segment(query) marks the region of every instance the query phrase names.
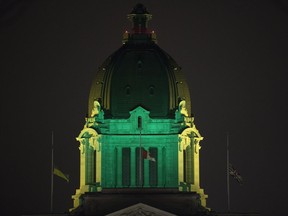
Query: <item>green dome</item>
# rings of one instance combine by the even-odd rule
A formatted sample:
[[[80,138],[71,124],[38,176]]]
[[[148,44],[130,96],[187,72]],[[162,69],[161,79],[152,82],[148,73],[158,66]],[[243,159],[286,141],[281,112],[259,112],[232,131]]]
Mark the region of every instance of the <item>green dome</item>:
[[[174,117],[174,113],[180,101],[185,99],[189,117],[191,114],[191,106],[189,90],[181,69],[171,57],[156,44],[156,38],[155,33],[148,30],[147,23],[153,16],[139,3],[127,17],[133,22],[133,28],[131,33],[125,32],[122,47],[108,57],[99,69],[93,82],[90,91],[88,111],[90,115],[93,107],[94,100],[98,100],[102,107],[105,113],[105,118],[128,118],[130,111],[139,105],[151,112],[150,116],[154,118],[170,118]]]

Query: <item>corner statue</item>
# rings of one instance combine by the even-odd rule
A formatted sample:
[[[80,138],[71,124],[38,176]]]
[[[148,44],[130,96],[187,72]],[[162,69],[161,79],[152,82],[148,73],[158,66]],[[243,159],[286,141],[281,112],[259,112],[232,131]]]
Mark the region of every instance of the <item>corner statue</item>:
[[[80,185],[73,196],[74,204],[71,214],[77,215],[116,215],[112,212],[123,210],[123,215],[131,215],[127,209],[144,204],[147,211],[153,211],[153,215],[209,215],[209,210],[206,206],[207,197],[200,185],[200,143],[203,139],[196,127],[192,113],[191,106],[190,91],[181,67],[175,62],[171,56],[158,46],[155,32],[148,28],[148,23],[153,17],[142,4],[137,4],[127,17],[132,23],[132,30],[124,33],[121,47],[107,58],[97,71],[91,85],[85,126],[77,137],[80,153]],[[167,213],[159,214],[160,210]]]
[[[93,117],[99,114],[100,110],[101,110],[101,106],[98,100],[94,99],[93,108],[91,113],[91,117]]]
[[[186,117],[188,117],[188,112],[186,106],[186,102],[184,99],[180,101],[179,105],[179,109],[180,113]]]

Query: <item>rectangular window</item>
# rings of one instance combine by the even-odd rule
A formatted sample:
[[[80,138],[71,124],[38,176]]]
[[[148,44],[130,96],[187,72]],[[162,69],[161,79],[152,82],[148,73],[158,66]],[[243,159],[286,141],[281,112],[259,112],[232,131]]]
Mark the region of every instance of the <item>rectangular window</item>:
[[[156,162],[152,161],[149,161],[149,183],[151,187],[155,187],[157,186],[158,178],[158,169],[157,171],[158,163],[158,159],[157,157],[158,153],[158,149],[156,148],[151,148],[149,149],[150,155],[151,157],[155,158]]]
[[[85,179],[86,184],[90,184],[94,183],[95,179],[95,150],[94,150],[90,147],[88,147],[88,143],[85,147],[85,153],[86,161],[85,159],[86,175],[86,181]]]
[[[130,148],[123,148],[122,151],[122,185],[128,187],[130,186],[131,173],[130,170],[130,150],[131,152]]]
[[[140,148],[138,148],[140,147],[136,148],[136,184],[138,187],[142,187],[144,182],[144,165],[143,154],[144,148],[141,148],[141,154],[140,152]]]

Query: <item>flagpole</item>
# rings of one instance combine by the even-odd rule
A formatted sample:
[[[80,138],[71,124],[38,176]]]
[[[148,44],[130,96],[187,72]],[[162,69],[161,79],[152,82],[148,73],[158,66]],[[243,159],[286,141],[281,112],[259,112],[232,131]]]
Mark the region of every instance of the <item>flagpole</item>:
[[[52,130],[51,139],[51,199],[50,208],[50,212],[53,213],[53,194],[54,190],[53,192],[54,188],[54,176],[53,172],[54,168],[54,133]]]
[[[142,145],[141,134],[142,136],[141,131],[141,126],[140,129],[140,158],[139,156],[140,160],[140,164],[139,162],[140,166],[139,168],[140,172],[140,177],[139,182],[140,180],[140,186],[142,187],[143,186],[142,181]]]
[[[142,133],[141,135],[142,130],[141,132],[142,128],[142,119],[139,115],[138,120],[138,128],[140,132],[140,136],[139,139],[140,143],[139,156],[139,185],[142,186],[142,142],[141,137]]]
[[[230,211],[230,185],[229,170],[229,162],[230,164],[229,159],[229,132],[227,132],[226,142],[227,142],[227,167],[226,166],[227,170],[226,169],[227,177],[227,200],[228,214]]]

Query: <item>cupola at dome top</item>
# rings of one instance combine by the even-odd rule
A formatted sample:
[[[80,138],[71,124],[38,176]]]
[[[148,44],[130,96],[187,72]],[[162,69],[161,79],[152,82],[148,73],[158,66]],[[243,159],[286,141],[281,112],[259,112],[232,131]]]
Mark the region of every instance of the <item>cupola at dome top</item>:
[[[147,11],[143,4],[137,4],[133,9],[130,14],[127,15],[127,17],[132,23],[132,28],[131,32],[126,31],[123,36],[123,43],[130,42],[146,43],[151,41],[156,42],[156,35],[154,31],[149,30],[148,26],[148,22],[152,19],[152,15]]]
[[[143,4],[137,4],[134,8],[131,13],[127,15],[128,19],[133,22],[133,33],[147,33],[148,23],[148,21],[152,19],[152,15],[147,11]]]

